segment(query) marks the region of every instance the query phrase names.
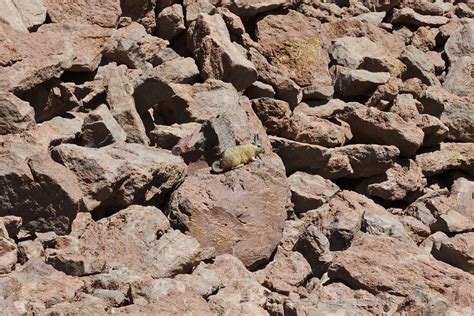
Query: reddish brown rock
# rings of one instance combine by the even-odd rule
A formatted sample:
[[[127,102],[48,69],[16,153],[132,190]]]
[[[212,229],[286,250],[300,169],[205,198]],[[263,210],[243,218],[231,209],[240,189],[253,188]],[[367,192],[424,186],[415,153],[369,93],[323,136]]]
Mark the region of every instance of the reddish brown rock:
[[[31,127],[35,124],[34,114],[34,110],[28,103],[23,101],[14,95],[9,93],[3,94],[3,92],[0,96],[0,134],[4,134],[17,133],[24,131]]]
[[[445,235],[441,233],[437,233],[431,236],[439,235],[442,238],[435,238],[431,251],[431,254],[437,259],[445,262],[461,269],[471,274],[474,274],[474,252],[472,248],[472,244],[474,241],[474,232],[469,232],[467,233],[459,234],[451,238],[449,238]]]
[[[197,19],[188,29],[188,45],[199,65],[203,79],[218,79],[223,81],[232,83],[238,91],[244,90],[252,84],[257,78],[257,73],[254,66],[238,48],[235,44],[232,43],[223,18],[219,14],[211,15],[204,14]]]
[[[120,1],[116,0],[107,0],[107,2],[95,3],[89,3],[91,1],[83,0],[72,2],[62,0],[58,1],[52,0],[44,0],[46,6],[48,10],[48,14],[52,21],[56,23],[65,22],[74,22],[96,24],[105,27],[115,27],[116,24],[122,12],[121,10]]]
[[[173,5],[165,8],[161,11],[157,17],[157,35],[163,39],[170,40],[186,30],[186,27],[184,21],[184,15],[182,6],[178,4]]]
[[[365,289],[374,294],[386,292],[405,297],[419,289],[435,290],[443,295],[450,303],[468,307],[473,298],[472,292],[468,290],[472,281],[471,275],[432,258],[422,253],[416,246],[390,237],[374,236],[366,234],[359,234],[353,241],[349,249],[336,255],[329,269],[329,278],[342,280],[357,289]]]
[[[473,175],[474,151],[474,143],[441,143],[437,149],[435,150],[423,153],[416,156],[416,163],[422,168],[423,172],[426,176],[430,176],[440,174],[449,170],[462,170]]]
[[[287,1],[283,0],[259,0],[255,1],[243,0],[232,0],[227,4],[230,10],[236,14],[240,16],[254,16],[261,13],[272,10],[281,9],[288,5]]]
[[[172,194],[169,206],[172,215],[204,246],[211,246],[216,248],[218,254],[227,253],[232,253],[242,260],[246,266],[255,268],[267,260],[279,242],[290,199],[290,191],[280,165],[274,163],[269,155],[264,158],[248,164],[243,167],[218,175],[211,174],[208,169],[202,169],[187,177],[183,184]]]
[[[294,246],[294,250],[295,250],[302,254],[309,264],[312,272],[315,276],[320,277],[326,272],[333,258],[333,257],[330,251],[330,243],[328,239],[317,226],[311,225],[306,228],[303,234],[300,235]]]
[[[474,79],[471,72],[472,68],[474,64],[474,57],[468,56],[463,56],[451,65],[449,69],[445,80],[443,84],[444,88],[450,92],[460,97],[464,97],[468,99],[473,97],[474,93],[472,87],[474,83]]]
[[[33,30],[37,27],[45,22],[46,18],[47,9],[44,4],[43,0],[30,0],[32,1],[24,0],[12,0],[13,3],[17,9],[23,23],[28,30]]]
[[[262,48],[262,52],[272,65],[284,68],[289,72],[291,78],[299,85],[303,87],[311,85],[328,86],[332,85],[331,79],[328,68],[329,58],[327,51],[321,47],[321,41],[320,37],[321,25],[317,19],[307,17],[296,11],[290,10],[287,14],[273,15],[269,15],[257,22],[256,38]]]
[[[445,46],[445,50],[448,57],[450,63],[453,64],[458,60],[463,57],[467,56],[474,57],[474,43],[472,39],[474,36],[474,23],[468,23],[454,31],[446,42]]]
[[[280,135],[284,133],[287,128],[288,121],[290,120],[291,112],[290,106],[287,102],[280,100],[268,98],[260,98],[252,100],[252,107],[254,111],[262,122],[266,129],[268,134]]]
[[[405,24],[417,26],[429,26],[438,27],[447,23],[449,20],[448,18],[440,16],[423,15],[416,12],[410,8],[403,8],[399,10],[395,9],[391,22],[394,24]]]

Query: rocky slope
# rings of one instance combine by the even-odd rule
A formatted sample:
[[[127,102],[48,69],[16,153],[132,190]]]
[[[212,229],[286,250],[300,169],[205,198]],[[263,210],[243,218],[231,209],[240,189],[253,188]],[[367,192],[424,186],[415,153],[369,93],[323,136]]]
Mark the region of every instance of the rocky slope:
[[[0,308],[2,315],[182,315],[415,315],[474,314],[474,55],[474,5],[471,1],[271,0],[106,0],[102,1],[0,0]],[[227,147],[250,143],[258,133],[266,150],[260,158],[237,169],[215,175],[209,167]]]

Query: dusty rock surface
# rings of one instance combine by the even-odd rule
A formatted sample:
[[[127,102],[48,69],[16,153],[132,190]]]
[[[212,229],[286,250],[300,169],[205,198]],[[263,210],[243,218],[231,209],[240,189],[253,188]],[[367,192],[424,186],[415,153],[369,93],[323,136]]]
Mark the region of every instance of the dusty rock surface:
[[[0,0],[0,315],[473,315],[474,250],[474,7],[470,1],[395,0],[385,1],[353,0],[310,1],[304,0],[101,0]],[[221,170],[226,150],[243,144],[231,158],[232,168]]]

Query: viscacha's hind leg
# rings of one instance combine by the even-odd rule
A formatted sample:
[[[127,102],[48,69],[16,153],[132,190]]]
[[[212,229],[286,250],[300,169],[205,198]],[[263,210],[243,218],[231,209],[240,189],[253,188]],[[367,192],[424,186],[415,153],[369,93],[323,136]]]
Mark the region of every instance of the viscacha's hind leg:
[[[240,164],[236,166],[232,169],[236,169],[241,167],[245,165],[244,164]]]

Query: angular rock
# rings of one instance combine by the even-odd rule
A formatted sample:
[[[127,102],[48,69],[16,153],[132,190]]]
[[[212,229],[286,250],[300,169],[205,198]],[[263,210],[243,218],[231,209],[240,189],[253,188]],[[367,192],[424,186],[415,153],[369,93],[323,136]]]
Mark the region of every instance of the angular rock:
[[[282,159],[288,174],[298,171],[303,171],[313,174],[317,174],[325,178],[331,179],[346,178],[365,178],[384,173],[391,165],[394,158],[398,156],[400,152],[395,146],[367,145],[347,145],[339,148],[329,149],[319,146],[292,141],[284,138],[270,136],[273,149]]]
[[[71,144],[63,144],[55,147],[52,151],[53,158],[77,175],[81,191],[85,194],[84,201],[87,210],[91,211],[99,207],[103,209],[125,207],[134,203],[154,202],[160,202],[169,191],[181,182],[186,172],[186,166],[180,157],[172,155],[169,151],[151,148],[138,144],[117,144],[96,149],[76,146]]]
[[[151,34],[155,31],[156,27],[156,21],[155,10],[157,5],[157,1],[151,0],[138,0],[140,1],[132,0],[123,0],[119,3],[122,10],[122,17],[130,17],[132,21],[136,21],[144,26],[149,34]]]
[[[257,22],[256,38],[261,47],[262,52],[272,65],[286,69],[289,72],[290,78],[302,87],[311,85],[328,86],[332,86],[332,82],[328,67],[330,60],[327,51],[321,47],[321,41],[320,37],[321,29],[321,23],[316,19],[308,17],[296,11],[291,10],[286,14],[272,15],[268,15]]]
[[[107,0],[106,2],[96,3],[91,3],[86,0],[82,0],[71,2],[63,0],[58,1],[54,0],[43,0],[48,10],[48,15],[53,23],[70,22],[76,22],[85,24],[89,23],[99,25],[105,27],[115,27],[116,24],[122,12],[121,10],[120,1],[116,0]]]
[[[257,70],[259,80],[272,86],[275,90],[278,98],[287,102],[293,107],[294,107],[301,102],[303,95],[301,88],[296,83],[296,82],[289,78],[289,74],[287,70],[271,65],[264,56],[259,53],[256,49],[250,47],[249,53],[250,59],[254,64]]]
[[[427,183],[421,169],[414,161],[409,159],[404,161],[400,160],[387,170],[386,174],[364,180],[359,187],[365,194],[391,201],[404,200],[411,200],[418,195],[420,195]]]
[[[450,63],[453,64],[458,60],[463,57],[468,56],[474,58],[474,23],[468,23],[461,27],[451,34],[445,45],[445,51],[447,56]]]
[[[17,246],[13,240],[7,237],[0,237],[0,275],[9,273],[13,271],[18,258],[18,251]]]
[[[417,126],[423,130],[424,136],[422,147],[430,147],[438,145],[448,137],[450,129],[440,120],[435,117],[428,114],[421,114],[416,121]]]
[[[399,149],[402,156],[409,156],[414,154],[422,144],[424,136],[423,131],[417,127],[415,123],[405,121],[398,115],[394,113],[384,112],[376,109],[358,105],[355,103],[350,103],[344,109],[339,113],[336,112],[336,116],[350,125],[353,136],[353,141],[361,143],[377,143],[383,145],[394,145]]]
[[[346,68],[338,67],[337,70],[335,85],[335,91],[341,95],[348,97],[369,95],[372,92],[380,85],[387,83],[390,77],[390,74],[385,72],[378,72],[373,73],[366,70],[353,70]]]
[[[352,138],[352,134],[348,124],[338,119],[329,120],[318,117],[318,109],[315,110],[303,102],[294,109],[292,116],[286,124],[287,124],[286,130],[279,134],[293,140],[327,147],[335,147],[343,145]]]
[[[309,210],[315,209],[321,206],[328,201],[333,195],[339,191],[339,187],[331,181],[323,178],[317,175],[312,175],[299,171],[292,174],[288,179],[292,196],[292,201],[294,205],[294,211],[297,213],[303,213]]]
[[[35,125],[34,113],[34,109],[30,106],[28,102],[23,101],[14,95],[10,93],[0,93],[0,134],[5,134],[18,133],[28,129]]]
[[[204,14],[197,19],[188,29],[188,45],[199,65],[203,79],[205,80],[210,78],[232,83],[237,90],[244,90],[252,84],[257,78],[257,72],[254,66],[231,41],[223,18],[219,14],[211,15]]]
[[[144,125],[135,107],[135,102],[133,96],[133,88],[130,82],[126,77],[124,68],[120,67],[112,66],[109,70],[107,78],[107,97],[106,99],[112,114],[127,135],[127,141],[133,143],[149,144],[149,140],[146,134]]]
[[[79,314],[84,313],[92,315],[93,314],[97,315],[106,313],[107,304],[104,300],[94,296],[82,293],[80,293],[70,302],[65,302],[56,304],[48,308],[43,312],[46,314]]]
[[[162,125],[156,125],[154,130],[149,133],[149,137],[152,145],[165,149],[171,150],[180,140],[192,134],[197,129],[202,125],[200,123],[190,123],[178,124],[174,124],[170,126]]]
[[[39,258],[44,258],[44,249],[41,243],[38,239],[34,240],[26,240],[18,243],[18,262],[21,264],[25,264],[27,261],[32,260]]]
[[[84,123],[81,132],[81,145],[83,146],[96,148],[105,146],[117,142],[125,142],[127,136],[125,132],[112,115],[106,105],[102,104],[96,109],[84,118]]]
[[[441,16],[421,15],[423,14],[416,13],[413,9],[405,7],[401,9],[395,9],[391,21],[394,24],[401,24],[417,26],[427,26],[438,27],[447,23],[449,20],[448,18]]]
[[[185,16],[186,20],[186,25],[190,26],[192,22],[198,19],[200,14],[205,14],[212,15],[216,13],[216,8],[210,1],[204,0],[190,0],[188,1],[183,1],[184,12],[186,12]],[[168,4],[172,5],[173,3]]]
[[[0,296],[8,300],[21,303],[15,304],[17,308],[23,306],[27,309],[31,308],[40,311],[52,305],[72,300],[77,292],[84,285],[83,281],[65,274],[56,270],[51,266],[46,264],[40,259],[28,261],[21,270],[13,272],[5,276],[0,279]]]
[[[299,238],[294,246],[294,249],[303,255],[306,259],[310,266],[313,274],[318,277],[322,276],[327,270],[327,269],[333,258],[333,257],[330,251],[330,244],[326,236],[315,226],[311,224],[306,230]]]
[[[421,153],[416,156],[416,162],[421,168],[426,176],[431,176],[443,173],[449,170],[461,170],[466,172],[469,174],[474,174],[473,166],[474,162],[474,143],[441,143],[437,149],[438,150]]]
[[[233,0],[229,2],[228,6],[231,11],[237,15],[246,17],[248,16],[252,17],[257,15],[261,13],[273,10],[281,9],[287,6],[287,1],[283,0],[259,0],[255,1],[247,0]]]
[[[453,100],[453,101],[444,103],[444,110],[441,116],[441,120],[446,126],[448,130],[447,138],[454,141],[470,142],[474,142],[474,120],[472,119],[474,116],[474,108],[470,102],[466,100],[460,101]]]
[[[44,4],[43,0],[13,0],[13,3],[18,11],[24,24],[27,29],[32,30],[36,27],[44,23],[46,19],[47,8]]]
[[[474,62],[474,57],[466,56],[459,58],[455,63],[451,64],[443,84],[443,87],[450,92],[460,97],[465,97],[471,99],[474,95],[472,87],[474,83],[474,79],[472,75],[468,70],[473,68]]]
[[[14,29],[18,31],[27,33],[28,32],[27,28],[24,23],[20,14],[13,1],[14,0],[5,0],[0,3],[0,19]]]
[[[435,48],[436,44],[436,37],[438,33],[438,32],[435,28],[431,29],[427,27],[419,27],[415,33],[414,34],[412,38],[411,44],[417,48],[424,52],[427,52]]]
[[[208,119],[227,112],[230,113],[239,107],[239,96],[237,91],[231,84],[216,80],[208,80],[204,83],[197,83],[192,86],[183,84],[169,84],[172,89],[171,97],[158,104],[157,109],[167,124],[177,123],[198,122],[203,122]]]
[[[345,249],[349,247],[354,236],[361,228],[363,214],[369,212],[382,215],[388,214],[386,210],[382,207],[366,197],[351,191],[343,190],[334,195],[329,202],[329,207],[314,213],[314,220],[315,224],[328,239],[330,244],[330,250],[335,251]]]
[[[437,292],[430,289],[423,289],[421,290],[416,290],[406,297],[404,301],[399,304],[396,311],[397,313],[406,314],[421,314],[425,313],[430,314],[468,314],[472,313],[472,308],[468,307],[462,307],[453,304],[447,300],[444,296]]]
[[[333,60],[337,62],[338,65],[353,69],[361,69],[373,72],[389,72],[394,76],[399,75],[402,64],[392,53],[386,50],[386,48],[376,43],[365,37],[341,37],[334,40],[330,49],[329,52]]]
[[[266,287],[274,291],[281,293],[290,293],[298,290],[298,287],[302,286],[309,277],[311,273],[311,267],[302,254],[298,252],[291,252],[287,253],[283,251],[278,251],[273,260],[262,270],[256,272],[256,277],[259,282]]]
[[[436,117],[440,117],[440,116],[444,110],[444,107],[447,102],[453,99],[453,95],[446,90],[440,86],[430,86],[425,89],[422,88],[416,92],[419,96],[419,100],[423,106],[423,113],[431,115]]]
[[[365,289],[374,294],[386,292],[405,297],[420,288],[429,291],[434,289],[441,294],[452,304],[457,304],[461,306],[468,306],[473,297],[468,289],[473,277],[467,273],[452,267],[423,254],[416,246],[390,237],[376,236],[365,234],[359,234],[353,241],[351,247],[343,253],[337,254],[329,268],[329,279],[337,279],[346,282],[356,289]],[[408,279],[413,281],[409,282],[403,281]]]
[[[393,215],[389,212],[382,210],[368,208],[364,213],[362,217],[361,226],[361,231],[372,235],[392,237],[408,243],[413,243],[413,241],[409,234],[406,231],[404,226],[397,216]]]
[[[22,217],[23,228],[30,231],[55,231],[59,234],[65,234],[69,232],[71,223],[79,210],[82,196],[75,176],[63,166],[54,162],[45,154],[40,154],[18,164],[15,160],[8,158],[2,161],[1,192],[0,214],[3,216],[8,215],[14,215]]]
[[[424,52],[420,50],[415,47],[410,45],[405,48],[400,57],[400,60],[406,65],[407,69],[403,74],[402,77],[405,80],[411,78],[417,78],[421,79],[424,84],[429,85],[439,85],[439,81],[435,75],[435,70],[434,66]]]
[[[459,234],[451,238],[449,238],[445,235],[441,233],[434,234],[433,236],[441,234],[443,238],[434,241],[431,253],[436,259],[443,261],[451,265],[459,268],[471,274],[474,274],[474,253],[472,248],[472,244],[474,241],[474,232]]]
[[[259,81],[255,81],[245,92],[245,95],[249,97],[250,99],[267,98],[274,98],[275,96],[275,92],[274,88],[270,85]]]
[[[260,98],[252,100],[252,107],[254,111],[262,122],[266,129],[267,133],[271,134],[282,135],[287,128],[287,125],[291,115],[291,111],[290,107],[288,103],[284,101],[270,98]]]
[[[170,40],[186,30],[186,27],[184,21],[184,15],[182,6],[178,4],[173,5],[165,8],[161,11],[157,17],[157,35],[163,39]]]
[[[152,74],[161,80],[165,82],[173,83],[192,84],[197,80],[199,75],[199,71],[197,66],[193,58],[187,57],[188,58],[179,57],[165,62],[158,66],[154,68]]]
[[[267,260],[279,242],[290,198],[290,191],[281,167],[273,164],[269,157],[245,165],[241,168],[218,175],[211,174],[208,169],[201,169],[188,176],[184,182],[172,195],[169,205],[170,211],[180,224],[188,230],[204,247],[209,246],[215,247],[218,254],[231,253],[238,257],[248,267],[255,268]]]
[[[445,233],[451,234],[467,232],[474,231],[474,222],[460,213],[454,210],[451,210],[446,213],[439,216],[436,221],[430,225],[431,232],[441,231]]]

